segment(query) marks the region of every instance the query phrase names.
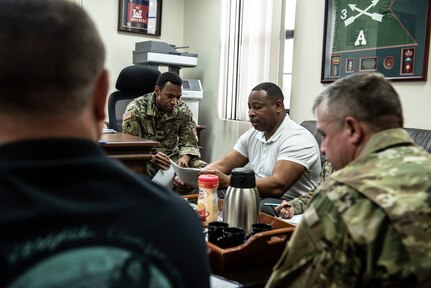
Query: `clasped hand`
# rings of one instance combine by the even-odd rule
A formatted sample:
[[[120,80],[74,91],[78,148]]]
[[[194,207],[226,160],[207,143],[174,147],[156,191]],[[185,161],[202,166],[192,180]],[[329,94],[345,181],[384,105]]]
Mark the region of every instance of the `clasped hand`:
[[[294,207],[289,203],[285,200],[283,200],[280,204],[273,209],[277,212],[278,216],[282,217],[284,219],[288,219],[293,217],[295,213]]]

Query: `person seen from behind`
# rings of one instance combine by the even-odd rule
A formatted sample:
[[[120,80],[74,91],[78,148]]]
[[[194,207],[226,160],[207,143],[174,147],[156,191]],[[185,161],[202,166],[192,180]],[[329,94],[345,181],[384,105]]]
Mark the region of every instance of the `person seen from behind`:
[[[157,287],[194,288],[209,287],[210,269],[202,226],[198,217],[189,204],[172,191],[165,189],[134,173],[121,163],[108,157],[99,143],[104,120],[108,87],[108,73],[105,67],[105,48],[93,22],[83,8],[70,0],[0,0],[0,120],[2,124],[0,131],[0,287],[24,287],[28,288],[55,287]]]

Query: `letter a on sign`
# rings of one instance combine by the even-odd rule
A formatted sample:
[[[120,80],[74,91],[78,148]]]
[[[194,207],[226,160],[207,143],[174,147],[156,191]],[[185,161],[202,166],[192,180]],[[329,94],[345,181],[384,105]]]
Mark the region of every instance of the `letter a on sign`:
[[[359,45],[363,46],[367,44],[367,42],[365,38],[365,35],[363,30],[361,30],[358,35],[358,37],[357,37],[355,42],[355,46],[361,46]]]

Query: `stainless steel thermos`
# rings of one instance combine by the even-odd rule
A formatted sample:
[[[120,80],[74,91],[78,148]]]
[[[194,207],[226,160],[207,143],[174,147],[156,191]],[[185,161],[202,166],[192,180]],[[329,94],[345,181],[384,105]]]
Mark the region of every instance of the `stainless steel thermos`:
[[[232,170],[230,182],[230,186],[228,187],[223,206],[223,221],[228,223],[230,227],[239,227],[243,228],[246,234],[250,234],[251,230],[251,225],[260,222],[259,195],[256,186],[255,174],[253,170],[248,168],[236,168]]]

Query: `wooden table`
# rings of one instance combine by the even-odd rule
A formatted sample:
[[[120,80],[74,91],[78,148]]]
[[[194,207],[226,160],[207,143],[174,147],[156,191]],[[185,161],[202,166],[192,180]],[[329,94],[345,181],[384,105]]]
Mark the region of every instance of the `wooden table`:
[[[150,140],[143,138],[121,133],[108,133],[106,134],[102,134],[100,143],[107,153],[109,157],[120,160],[133,171],[144,176],[145,172],[144,166],[145,162],[152,159],[151,149],[159,145],[159,141]]]

